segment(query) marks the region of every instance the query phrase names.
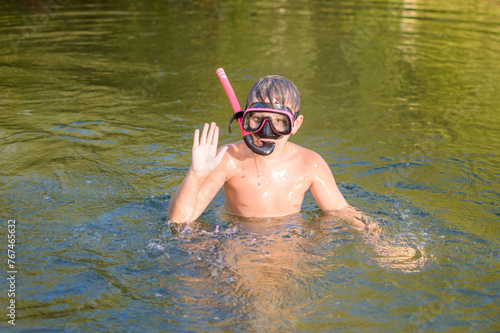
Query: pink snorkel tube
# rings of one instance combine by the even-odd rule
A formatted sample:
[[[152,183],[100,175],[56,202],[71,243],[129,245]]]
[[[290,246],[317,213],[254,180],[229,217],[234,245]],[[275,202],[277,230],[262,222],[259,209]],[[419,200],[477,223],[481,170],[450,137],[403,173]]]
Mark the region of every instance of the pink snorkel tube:
[[[242,126],[242,118],[238,116],[237,120],[241,130],[245,144],[255,153],[261,155],[268,155],[272,153],[274,149],[275,145],[273,142],[268,141],[264,142],[262,146],[258,146],[253,142],[253,137],[250,133],[245,131]],[[237,98],[227,77],[227,76],[222,68],[218,68],[216,72],[225,91],[227,95],[232,107],[235,114],[242,111]]]

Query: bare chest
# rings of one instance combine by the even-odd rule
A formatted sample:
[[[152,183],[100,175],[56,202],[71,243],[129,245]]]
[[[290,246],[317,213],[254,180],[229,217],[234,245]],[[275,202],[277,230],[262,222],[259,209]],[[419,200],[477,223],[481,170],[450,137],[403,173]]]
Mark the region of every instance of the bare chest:
[[[296,170],[290,171],[286,168],[273,168],[267,165],[256,167],[250,166],[233,175],[233,177],[224,185],[226,200],[226,208],[230,211],[237,214],[245,216],[278,216],[290,214],[300,211],[301,206],[305,193],[310,186],[310,180],[308,176],[299,172]]]

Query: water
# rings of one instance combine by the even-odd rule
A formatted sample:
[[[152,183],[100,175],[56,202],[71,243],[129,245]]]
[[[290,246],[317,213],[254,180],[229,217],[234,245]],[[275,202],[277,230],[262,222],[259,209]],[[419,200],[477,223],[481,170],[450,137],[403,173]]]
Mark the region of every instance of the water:
[[[500,284],[498,276],[500,125],[498,90],[500,86],[500,9],[495,2],[471,1],[336,1],[269,2],[215,1],[167,2],[155,1],[64,1],[7,1],[0,4],[0,194],[4,260],[2,276],[7,277],[7,220],[16,219],[16,326],[9,325],[7,315],[1,315],[0,327],[18,332],[197,331],[372,331],[379,332],[452,331],[488,332],[498,330]],[[348,202],[380,222],[384,242],[416,251],[414,257],[398,258],[382,252],[343,222],[322,215],[308,193],[300,214],[280,219],[257,221],[237,219],[222,212],[223,196],[220,192],[196,224],[186,229],[169,224],[166,214],[167,202],[189,167],[193,130],[214,119],[221,127],[221,144],[240,139],[225,129],[232,110],[214,72],[220,66],[225,69],[242,104],[253,82],[263,75],[279,73],[294,81],[301,93],[304,124],[291,141],[319,152],[330,166]],[[10,302],[8,280],[2,278],[0,297],[3,308]]]

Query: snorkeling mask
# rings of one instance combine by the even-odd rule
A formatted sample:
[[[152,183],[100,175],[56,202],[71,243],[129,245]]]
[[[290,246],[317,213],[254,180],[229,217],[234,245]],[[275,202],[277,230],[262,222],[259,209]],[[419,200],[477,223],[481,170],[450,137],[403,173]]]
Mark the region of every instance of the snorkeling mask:
[[[235,119],[242,118],[241,125],[243,130],[249,133],[256,134],[262,138],[279,139],[292,133],[293,123],[297,119],[298,113],[293,114],[292,110],[288,107],[277,104],[257,102],[252,104],[244,111],[240,111],[234,114],[229,123],[229,131],[231,134],[231,124]]]
[[[243,135],[243,140],[252,152],[265,156],[270,154],[274,151],[275,143],[270,141],[263,142],[261,147],[255,144],[252,134],[256,134],[261,138],[273,139],[276,140],[282,138],[283,136],[291,134],[294,122],[297,118],[298,112],[294,113],[287,107],[279,104],[265,103],[260,102],[251,104],[245,111],[241,111],[241,108],[227,77],[223,69],[219,68],[217,73],[233,108],[234,112],[229,124],[229,133],[232,133],[231,124],[235,119],[239,123],[240,129]]]

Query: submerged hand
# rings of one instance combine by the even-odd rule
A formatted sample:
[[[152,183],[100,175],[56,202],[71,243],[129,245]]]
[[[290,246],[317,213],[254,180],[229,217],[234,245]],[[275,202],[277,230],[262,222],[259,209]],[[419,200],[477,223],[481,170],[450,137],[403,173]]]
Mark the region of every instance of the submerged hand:
[[[195,129],[192,152],[192,170],[196,172],[205,173],[209,173],[215,169],[220,163],[228,147],[221,147],[218,152],[217,150],[219,130],[214,121],[209,125],[205,123],[200,138],[200,133],[198,129]]]

